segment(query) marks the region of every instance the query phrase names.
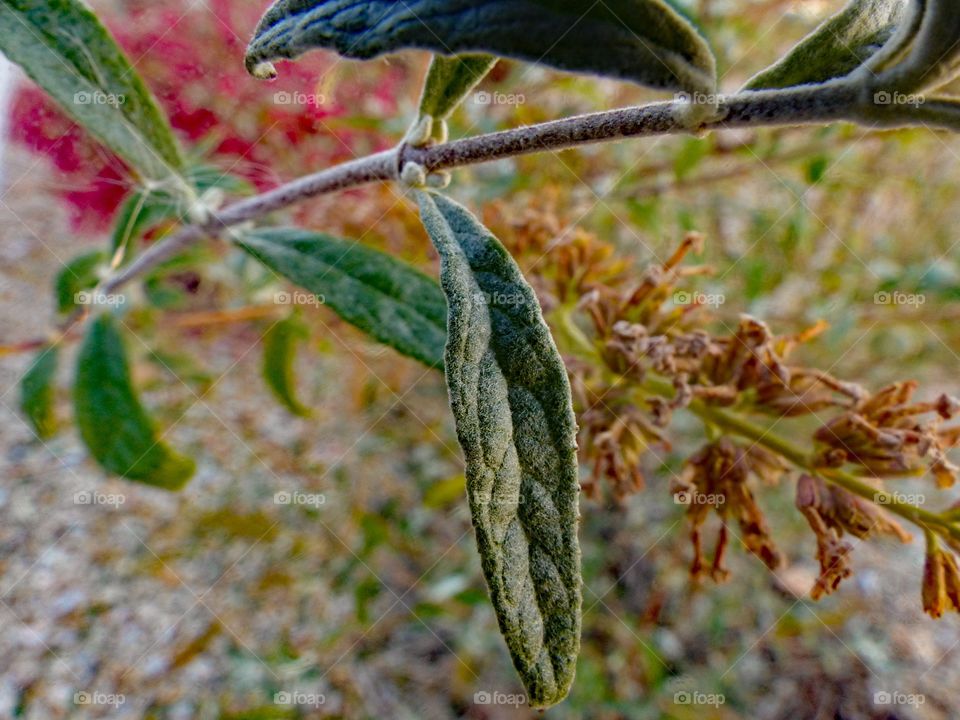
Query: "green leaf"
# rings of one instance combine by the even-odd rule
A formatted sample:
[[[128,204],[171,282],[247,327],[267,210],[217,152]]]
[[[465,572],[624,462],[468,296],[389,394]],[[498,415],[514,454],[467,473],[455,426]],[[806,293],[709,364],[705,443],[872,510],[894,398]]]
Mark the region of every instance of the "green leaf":
[[[365,331],[379,341],[430,366],[442,366],[446,326],[446,305],[440,289],[431,278],[386,254],[354,242],[339,240],[326,235],[292,228],[255,229],[245,233],[237,242],[245,250],[280,275],[319,297],[343,319]]]
[[[862,65],[879,50],[893,35],[906,14],[908,3],[903,0],[852,0],[846,7],[823,23],[775,64],[753,77],[744,88],[751,90],[770,89],[820,83],[846,76]]]
[[[21,399],[20,407],[39,439],[43,440],[53,435],[57,426],[54,403],[55,389],[54,385],[58,362],[58,349],[54,344],[42,349],[34,358],[29,369],[20,382]]]
[[[349,58],[365,59],[406,48],[426,49],[446,55],[484,53],[548,65],[567,71],[605,75],[661,89],[712,94],[716,83],[715,62],[708,45],[691,23],[662,0],[484,0],[452,3],[439,0],[376,0],[360,3],[349,0],[277,0],[261,19],[246,53],[246,68],[257,77],[270,77],[275,74],[271,61],[282,58],[294,58],[313,48],[330,48]]]
[[[59,313],[70,313],[77,305],[77,295],[96,286],[99,280],[98,271],[106,259],[103,251],[97,250],[82,254],[69,261],[57,275],[54,282],[54,288],[57,301],[57,305]]]
[[[143,82],[93,12],[78,0],[0,0],[0,51],[17,64],[76,121],[101,142],[125,160],[143,177],[156,181],[171,181],[174,186],[180,186],[178,173],[182,166],[182,160],[170,127]]]
[[[272,325],[263,338],[263,357],[262,372],[267,385],[280,402],[293,414],[303,417],[311,416],[310,409],[301,404],[296,398],[296,382],[294,370],[294,362],[298,343],[308,337],[307,329],[296,313],[292,314]]]
[[[492,68],[498,60],[488,55],[464,55],[449,57],[434,54],[426,79],[420,103],[420,114],[429,116],[437,120],[445,120]]]
[[[926,0],[911,3],[899,30],[880,53],[868,63],[865,74],[872,87],[908,93],[939,87],[954,78],[960,70],[960,17],[955,0]]]
[[[94,458],[107,470],[122,477],[169,490],[181,489],[195,472],[194,460],[177,453],[164,443],[137,397],[131,381],[129,366],[121,335],[112,316],[105,313],[91,323],[78,355],[74,394],[75,416],[81,437]]]
[[[465,455],[467,489],[482,565],[500,627],[533,706],[546,707],[561,701],[572,685],[579,648],[581,600],[580,555],[577,537],[579,484],[576,451],[576,427],[566,370],[541,313],[536,297],[505,248],[466,209],[445,198],[422,192],[418,195],[422,219],[442,259],[441,283],[449,305],[448,338],[445,354],[446,377],[459,440]]]

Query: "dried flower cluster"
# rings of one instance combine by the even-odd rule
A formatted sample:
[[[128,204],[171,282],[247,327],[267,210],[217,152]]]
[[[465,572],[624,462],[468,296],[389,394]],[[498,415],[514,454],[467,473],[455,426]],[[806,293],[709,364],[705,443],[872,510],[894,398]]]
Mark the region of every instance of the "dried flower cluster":
[[[823,322],[797,335],[777,336],[759,319],[743,315],[731,329],[709,312],[710,296],[677,288],[693,277],[711,274],[710,267],[682,264],[689,252],[699,252],[704,238],[691,232],[667,261],[647,268],[637,276],[616,259],[610,245],[579,229],[563,228],[554,213],[530,210],[504,233],[522,264],[535,267],[536,287],[546,310],[552,311],[568,362],[580,426],[581,459],[593,470],[583,484],[586,495],[596,498],[608,492],[619,501],[645,487],[644,457],[661,465],[659,453],[672,449],[668,431],[674,411],[685,407],[702,416],[712,440],[688,459],[670,487],[676,501],[686,505],[693,550],[691,575],[721,581],[730,575],[723,561],[733,531],[746,548],[773,570],[783,561],[768,524],[754,497],[759,486],[777,482],[792,465],[798,470],[796,505],[815,534],[820,573],[810,594],[816,599],[834,591],[851,573],[849,536],[859,539],[887,536],[908,543],[912,537],[891,514],[898,512],[960,553],[960,513],[948,511],[931,527],[903,507],[880,500],[883,480],[931,473],[941,489],[954,484],[958,470],[946,453],[960,442],[960,428],[943,425],[960,413],[960,401],[945,394],[929,402],[915,400],[916,382],[900,382],[873,393],[854,383],[844,382],[819,369],[789,363],[791,352],[826,329]],[[740,426],[718,423],[713,408],[740,418],[809,418],[815,426],[801,455],[782,456],[776,444],[742,434]],[[933,617],[960,606],[960,580],[954,555],[938,548],[929,549],[923,585],[923,606]],[[721,520],[711,554],[704,550],[703,529],[711,513]],[[858,493],[842,486],[836,478],[847,469],[857,470]],[[593,333],[586,333],[568,312],[573,305],[589,322]]]

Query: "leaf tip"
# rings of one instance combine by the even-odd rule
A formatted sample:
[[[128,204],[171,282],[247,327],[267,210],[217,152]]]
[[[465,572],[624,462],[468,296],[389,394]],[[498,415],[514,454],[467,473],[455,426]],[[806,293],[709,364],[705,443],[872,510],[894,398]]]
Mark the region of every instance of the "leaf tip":
[[[276,68],[270,61],[261,61],[248,55],[245,61],[245,66],[248,73],[257,79],[271,81],[276,79],[278,75]]]

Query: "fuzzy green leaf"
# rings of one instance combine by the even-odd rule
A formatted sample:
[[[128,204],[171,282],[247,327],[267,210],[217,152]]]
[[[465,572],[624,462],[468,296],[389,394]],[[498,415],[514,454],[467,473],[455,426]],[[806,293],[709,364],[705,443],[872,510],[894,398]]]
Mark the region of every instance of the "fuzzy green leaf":
[[[96,286],[99,280],[98,271],[106,260],[104,252],[96,250],[79,255],[69,261],[57,275],[54,282],[54,288],[57,301],[57,305],[59,313],[70,313],[77,305],[77,295]]]
[[[295,312],[272,325],[263,338],[263,355],[262,372],[267,385],[279,401],[293,414],[306,418],[311,414],[310,409],[300,403],[296,397],[296,382],[294,368],[297,344],[308,337],[307,329]]]
[[[581,601],[580,553],[577,538],[579,485],[576,452],[576,426],[566,370],[541,313],[536,296],[503,246],[466,209],[443,197],[420,192],[419,201],[422,219],[442,259],[441,282],[449,307],[445,370],[458,437],[465,456],[468,494],[482,565],[500,627],[532,706],[547,707],[564,699],[572,683],[579,649]]]
[[[406,48],[426,49],[446,55],[483,53],[550,65],[563,70],[615,77],[655,88],[711,94],[716,86],[715,61],[707,43],[687,19],[662,0],[490,0],[472,1],[410,0],[403,2],[381,0],[359,3],[348,0],[277,0],[262,18],[246,53],[247,70],[260,78],[275,75],[271,60],[293,58],[313,48],[330,48],[349,58],[365,59]]]
[[[58,350],[55,344],[44,348],[35,356],[29,369],[20,382],[21,399],[20,408],[29,421],[39,439],[45,439],[53,435],[57,425],[54,404],[54,384],[58,363]]]
[[[470,92],[486,75],[496,63],[497,59],[488,55],[464,55],[449,57],[434,54],[426,79],[420,103],[420,114],[429,116],[437,120],[445,120]]]
[[[848,75],[879,51],[893,35],[906,14],[908,3],[904,0],[852,0],[846,7],[823,23],[775,64],[753,77],[744,88],[751,90],[770,89],[820,83]]]
[[[291,228],[251,230],[237,241],[241,247],[274,271],[313,294],[323,297],[324,303],[345,320],[363,330],[379,341],[431,366],[442,366],[445,334],[446,304],[437,284],[426,275],[386,254],[354,242],[341,240],[322,234]]]
[[[0,0],[0,51],[17,64],[76,121],[101,142],[129,163],[142,177],[157,181],[172,181],[172,186],[179,186],[178,173],[182,166],[182,161],[170,127],[144,84],[113,39],[94,14],[80,0]]]
[[[92,455],[105,469],[122,477],[170,490],[181,489],[195,472],[194,460],[177,453],[164,443],[137,397],[133,388],[123,340],[111,314],[103,314],[91,323],[78,355],[74,394],[75,417],[82,438]]]

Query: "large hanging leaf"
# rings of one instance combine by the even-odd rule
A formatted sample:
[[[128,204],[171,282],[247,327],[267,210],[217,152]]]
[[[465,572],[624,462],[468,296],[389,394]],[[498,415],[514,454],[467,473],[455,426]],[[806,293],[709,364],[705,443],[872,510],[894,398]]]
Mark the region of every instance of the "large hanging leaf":
[[[747,83],[746,88],[752,90],[779,88],[818,83],[846,76],[873,56],[894,34],[907,12],[908,0],[852,0],[837,14],[829,18],[776,63],[755,76]]]
[[[237,241],[240,246],[271,269],[312,293],[323,297],[326,304],[345,320],[363,330],[379,341],[431,366],[442,366],[445,334],[446,304],[438,286],[431,278],[386,254],[354,242],[339,240],[326,235],[292,228],[254,230],[247,232]]]
[[[20,382],[21,397],[20,402],[21,410],[30,422],[38,438],[45,439],[53,435],[56,429],[56,421],[54,403],[55,390],[54,382],[58,364],[58,349],[54,344],[40,350],[33,360],[29,369]]]
[[[176,452],[162,441],[133,388],[122,338],[111,315],[105,313],[91,323],[78,355],[74,394],[75,417],[82,438],[92,455],[105,469],[122,477],[170,490],[178,490],[184,486],[195,470],[195,461]]]
[[[448,57],[441,55],[434,55],[425,82],[420,104],[420,113],[438,120],[445,120],[468,94],[483,78],[496,63],[497,59],[488,55],[463,55]]]
[[[306,418],[311,414],[309,409],[296,399],[296,381],[294,371],[294,363],[297,345],[308,336],[307,329],[298,315],[294,313],[273,324],[263,337],[263,357],[262,372],[267,385],[280,402],[293,414]]]
[[[157,181],[171,181],[171,186],[179,186],[178,172],[182,166],[181,157],[169,126],[140,78],[96,16],[80,0],[0,0],[0,51],[17,64],[76,121],[101,142],[125,160],[142,176]]]
[[[296,57],[313,48],[330,48],[347,57],[364,59],[406,48],[420,48],[443,54],[484,53],[550,65],[568,71],[605,75],[663,89],[711,93],[715,86],[715,62],[709,47],[690,22],[663,0],[472,0],[404,0],[377,0],[359,3],[352,0],[277,0],[262,18],[246,53],[247,70],[261,78],[274,75],[271,60]]]
[[[566,370],[542,316],[537,299],[507,251],[466,209],[443,197],[419,193],[421,217],[442,259],[441,282],[449,307],[445,371],[459,439],[465,455],[468,494],[482,565],[500,627],[533,706],[549,706],[562,700],[572,684],[579,647],[581,600],[580,555],[577,537],[579,486],[575,443],[576,427]]]

